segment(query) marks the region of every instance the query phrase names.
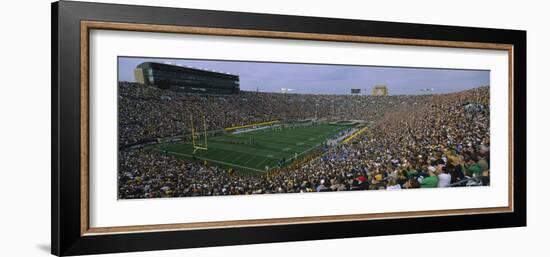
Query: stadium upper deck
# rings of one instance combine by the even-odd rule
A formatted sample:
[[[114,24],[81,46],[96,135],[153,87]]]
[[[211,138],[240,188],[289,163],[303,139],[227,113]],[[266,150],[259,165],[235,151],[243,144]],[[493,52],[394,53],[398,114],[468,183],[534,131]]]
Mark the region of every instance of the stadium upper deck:
[[[136,81],[141,84],[153,86],[163,89],[169,89],[181,92],[201,94],[233,94],[239,92],[239,76],[226,73],[193,68],[152,62],[144,62],[136,67],[134,74]]]

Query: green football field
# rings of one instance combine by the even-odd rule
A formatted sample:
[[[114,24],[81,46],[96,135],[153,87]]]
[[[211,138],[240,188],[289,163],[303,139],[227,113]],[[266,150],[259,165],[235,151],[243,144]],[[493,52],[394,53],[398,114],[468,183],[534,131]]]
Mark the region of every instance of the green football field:
[[[318,147],[328,138],[350,127],[349,126],[333,125],[326,124],[302,127],[286,128],[281,130],[271,129],[266,129],[238,134],[229,134],[208,138],[208,150],[198,150],[195,155],[196,159],[201,160],[206,160],[211,165],[219,165],[225,167],[230,167],[240,172],[265,172],[266,167],[271,169],[277,166],[279,161],[285,159],[287,165],[296,155],[300,156]],[[159,151],[164,151],[171,154],[192,160],[193,146],[191,142],[184,143],[169,143],[157,146],[155,149]]]

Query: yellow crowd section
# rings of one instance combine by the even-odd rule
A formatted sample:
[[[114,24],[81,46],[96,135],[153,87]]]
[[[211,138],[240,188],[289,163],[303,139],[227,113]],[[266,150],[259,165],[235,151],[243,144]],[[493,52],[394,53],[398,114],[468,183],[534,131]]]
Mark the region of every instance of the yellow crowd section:
[[[367,130],[367,127],[365,127],[361,129],[350,136],[343,141],[344,143],[348,143],[350,141],[354,138],[361,134]]]

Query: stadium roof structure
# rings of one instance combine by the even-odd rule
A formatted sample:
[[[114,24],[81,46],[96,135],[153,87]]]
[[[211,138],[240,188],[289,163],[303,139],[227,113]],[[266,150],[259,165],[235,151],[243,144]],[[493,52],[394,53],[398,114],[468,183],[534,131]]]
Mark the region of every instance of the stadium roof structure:
[[[225,72],[211,70],[194,67],[178,65],[178,64],[154,62],[144,62],[140,64],[135,68],[152,68],[154,67],[168,69],[172,69],[176,71],[189,71],[206,74],[207,75],[220,76],[225,77],[234,78],[238,79],[240,77],[237,75]]]
[[[239,76],[231,74],[203,69],[183,66],[170,63],[148,62],[144,62],[136,66],[134,72],[135,80],[140,84],[157,87],[163,89],[170,89],[174,91],[196,94],[232,94],[240,92],[240,85]]]

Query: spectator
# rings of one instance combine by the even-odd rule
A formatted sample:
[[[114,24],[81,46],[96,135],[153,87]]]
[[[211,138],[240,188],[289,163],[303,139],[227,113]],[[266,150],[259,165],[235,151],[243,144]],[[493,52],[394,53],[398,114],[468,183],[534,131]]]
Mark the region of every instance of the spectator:
[[[171,197],[258,194],[388,189],[389,190],[425,187],[474,186],[490,185],[489,87],[483,87],[456,93],[436,95],[360,96],[266,93],[242,91],[238,94],[230,95],[204,96],[181,94],[168,90],[142,86],[134,83],[119,82],[119,149],[118,194],[121,199]],[[189,120],[191,116],[199,117],[205,114],[207,131],[222,131],[226,127],[278,119],[287,125],[299,120],[316,118],[327,121],[356,120],[368,121],[369,130],[347,143],[341,143],[331,138],[331,143],[293,160],[293,164],[270,170],[264,174],[246,175],[217,166],[212,162],[205,166],[198,157],[196,161],[177,158],[167,153],[148,152],[139,147],[145,142],[155,144],[161,139],[179,136],[189,140]]]
[[[422,178],[420,182],[420,187],[423,188],[433,188],[438,186],[438,176],[435,175],[436,169],[435,167],[431,166],[428,169],[428,171],[426,177]]]

